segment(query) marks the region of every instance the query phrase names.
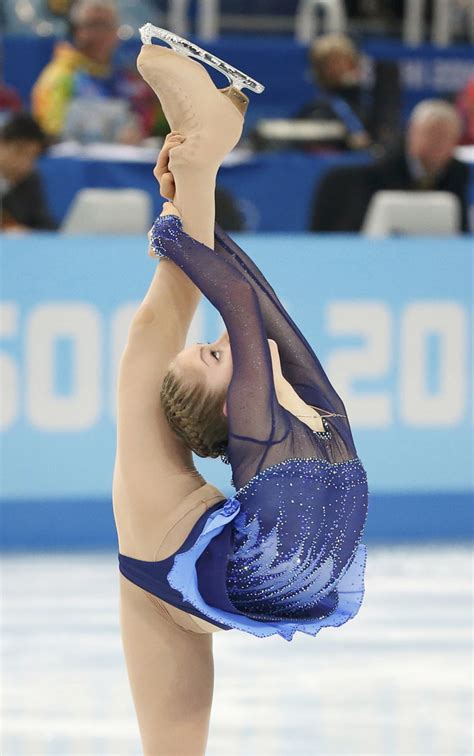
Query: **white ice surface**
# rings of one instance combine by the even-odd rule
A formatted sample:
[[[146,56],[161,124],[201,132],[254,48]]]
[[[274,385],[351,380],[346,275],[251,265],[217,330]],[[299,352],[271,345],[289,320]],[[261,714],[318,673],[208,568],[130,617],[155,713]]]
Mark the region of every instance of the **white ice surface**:
[[[340,628],[324,629],[314,638],[297,633],[291,644],[276,636],[262,640],[235,630],[214,635],[215,689],[207,756],[468,756],[472,753],[472,552],[469,546],[438,545],[379,547],[369,546],[365,600],[357,617]],[[90,756],[133,756],[142,752],[122,653],[118,622],[118,579],[116,554],[13,555],[2,558],[2,756]]]

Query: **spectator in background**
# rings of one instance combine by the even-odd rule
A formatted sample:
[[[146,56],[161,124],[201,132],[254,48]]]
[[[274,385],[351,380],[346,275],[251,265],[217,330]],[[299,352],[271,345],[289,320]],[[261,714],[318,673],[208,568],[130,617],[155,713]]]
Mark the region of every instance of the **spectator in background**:
[[[4,58],[5,54],[4,50],[5,42],[0,43],[0,128],[8,119],[11,114],[24,110],[21,98],[16,89],[11,86],[4,81]],[[6,26],[2,26],[2,20],[5,20],[4,15],[4,11],[0,10],[0,29],[4,30]]]
[[[461,134],[461,120],[455,108],[446,101],[433,99],[420,102],[414,109],[411,115],[403,147],[373,164],[361,166],[346,166],[336,168],[327,173],[316,190],[309,230],[324,232],[353,232],[361,229],[370,200],[378,190],[435,190],[451,192],[460,199],[462,213],[460,230],[468,231],[467,191],[468,177],[468,166],[454,158],[454,151]]]
[[[340,122],[345,128],[347,135],[339,147],[350,149],[367,149],[372,141],[366,129],[366,123],[369,116],[364,100],[364,93],[361,84],[361,69],[359,53],[350,39],[343,35],[330,33],[316,38],[309,50],[309,56],[313,77],[319,89],[315,100],[307,104],[295,114],[295,118],[302,119],[333,121]]]
[[[143,138],[153,133],[167,133],[169,128],[152,91],[135,72],[117,69],[112,61],[118,44],[119,17],[114,0],[76,0],[72,7],[70,16],[71,42],[61,42],[56,45],[52,60],[41,73],[32,91],[32,105],[33,113],[46,133],[55,139],[74,138],[80,141],[111,141],[132,144],[139,144]]]
[[[6,122],[11,114],[21,112],[22,108],[22,104],[21,99],[15,89],[9,86],[0,80],[0,127]]]
[[[0,176],[1,222],[2,230],[26,231],[31,230],[53,230],[57,227],[50,215],[44,195],[39,175],[35,170],[36,161],[45,148],[47,143],[45,134],[35,120],[27,114],[15,114],[5,123],[0,131]]]
[[[456,107],[461,118],[463,126],[460,144],[467,145],[474,145],[474,77],[472,77],[456,98]]]

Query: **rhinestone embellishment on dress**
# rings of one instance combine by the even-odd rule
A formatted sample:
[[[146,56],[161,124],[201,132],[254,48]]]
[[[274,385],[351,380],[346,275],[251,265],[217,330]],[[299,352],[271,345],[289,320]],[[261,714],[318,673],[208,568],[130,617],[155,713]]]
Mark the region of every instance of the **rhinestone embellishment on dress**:
[[[293,459],[264,469],[235,494],[241,502],[241,511],[235,520],[235,550],[229,561],[227,572],[227,586],[229,597],[238,610],[249,616],[261,619],[304,617],[307,610],[332,613],[337,596],[332,593],[349,566],[359,544],[366,516],[367,477],[359,457],[337,464],[315,459]],[[273,498],[273,517],[269,518],[265,510],[265,501],[259,506],[261,486],[271,487]]]
[[[331,428],[325,418],[326,417],[322,417],[322,422],[325,429],[324,431],[312,431],[314,434],[320,438],[324,439],[328,439],[328,440],[332,438],[332,433]]]
[[[169,213],[163,216],[158,216],[153,224],[150,234],[150,243],[155,256],[160,258],[167,257],[163,244],[163,240],[178,242],[179,237],[182,231],[182,219],[177,215]]]

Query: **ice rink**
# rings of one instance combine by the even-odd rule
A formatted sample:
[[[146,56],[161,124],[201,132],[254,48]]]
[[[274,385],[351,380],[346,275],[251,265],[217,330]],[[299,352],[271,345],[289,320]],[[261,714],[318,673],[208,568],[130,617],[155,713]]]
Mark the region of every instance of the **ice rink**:
[[[357,617],[340,628],[325,628],[314,638],[298,633],[290,644],[276,635],[263,640],[235,630],[214,635],[215,689],[207,756],[382,756],[469,756],[472,752],[472,551],[469,545],[369,546],[365,599]],[[131,756],[142,752],[121,646],[118,621],[118,571],[114,552],[98,554],[33,554],[4,556],[2,570],[3,729],[2,756],[87,756]]]

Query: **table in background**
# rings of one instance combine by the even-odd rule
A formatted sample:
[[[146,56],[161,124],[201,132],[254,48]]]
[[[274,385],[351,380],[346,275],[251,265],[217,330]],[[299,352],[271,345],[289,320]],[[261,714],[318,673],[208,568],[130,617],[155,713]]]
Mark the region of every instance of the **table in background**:
[[[296,232],[308,230],[313,198],[316,187],[327,170],[337,165],[367,163],[370,159],[367,153],[349,154],[315,155],[296,152],[260,153],[245,161],[222,167],[218,175],[218,184],[230,191],[244,214],[248,231]],[[163,201],[152,173],[154,161],[103,160],[87,157],[55,157],[47,156],[42,158],[39,165],[53,215],[58,222],[62,221],[77,191],[85,187],[96,188],[136,188],[146,190],[152,198],[154,217],[160,213]],[[471,178],[469,188],[469,204],[474,207],[474,163],[471,163]]]

